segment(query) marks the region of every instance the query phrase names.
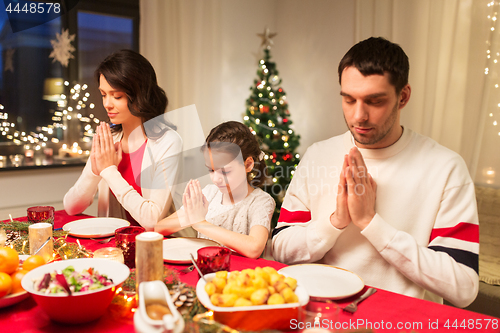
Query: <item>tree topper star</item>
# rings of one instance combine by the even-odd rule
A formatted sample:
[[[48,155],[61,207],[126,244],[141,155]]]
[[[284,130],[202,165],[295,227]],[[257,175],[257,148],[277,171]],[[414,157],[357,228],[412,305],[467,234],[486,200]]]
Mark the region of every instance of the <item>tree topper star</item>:
[[[262,38],[262,41],[261,46],[265,48],[270,49],[273,44],[272,38],[276,36],[278,34],[276,33],[271,33],[269,29],[270,28],[265,27],[265,29],[263,33],[256,35]]]

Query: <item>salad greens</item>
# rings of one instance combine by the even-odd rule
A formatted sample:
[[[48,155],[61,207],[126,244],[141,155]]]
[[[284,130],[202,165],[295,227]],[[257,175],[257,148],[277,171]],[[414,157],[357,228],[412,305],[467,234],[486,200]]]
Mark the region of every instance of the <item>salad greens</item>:
[[[80,272],[76,271],[73,266],[68,266],[60,272],[54,271],[34,280],[34,286],[35,290],[48,294],[72,294],[76,292],[84,292],[86,291],[100,289],[113,284],[113,281],[105,275],[100,274],[100,273],[92,268],[85,269]],[[62,283],[57,280],[59,275],[59,279],[63,276],[67,283],[65,287],[63,279]],[[67,291],[68,286],[71,292]]]

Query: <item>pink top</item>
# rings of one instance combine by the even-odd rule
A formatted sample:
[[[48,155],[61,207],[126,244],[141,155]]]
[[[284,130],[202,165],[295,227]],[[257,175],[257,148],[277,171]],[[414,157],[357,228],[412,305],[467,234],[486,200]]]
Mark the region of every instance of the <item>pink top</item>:
[[[117,168],[120,173],[125,180],[141,195],[142,195],[140,180],[140,175],[141,167],[146,146],[147,139],[137,150],[131,153],[122,153],[122,159],[120,163]],[[133,225],[139,226],[139,223],[127,212],[127,220]]]

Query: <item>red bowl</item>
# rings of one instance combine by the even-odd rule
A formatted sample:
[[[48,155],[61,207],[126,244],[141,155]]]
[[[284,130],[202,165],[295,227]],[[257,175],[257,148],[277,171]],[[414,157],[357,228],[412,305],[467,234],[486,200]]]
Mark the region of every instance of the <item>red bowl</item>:
[[[21,281],[22,287],[31,294],[34,300],[51,319],[58,322],[70,324],[76,324],[88,322],[97,319],[103,315],[111,303],[117,288],[126,280],[130,273],[129,267],[121,263],[107,259],[87,258],[82,259],[73,259],[54,262],[36,268],[26,274]],[[76,293],[70,296],[66,295],[59,295],[45,294],[34,289],[33,281],[47,273],[55,271],[60,271],[69,266],[73,266],[77,272],[92,267],[100,273],[107,276],[113,280],[114,284],[101,289]]]

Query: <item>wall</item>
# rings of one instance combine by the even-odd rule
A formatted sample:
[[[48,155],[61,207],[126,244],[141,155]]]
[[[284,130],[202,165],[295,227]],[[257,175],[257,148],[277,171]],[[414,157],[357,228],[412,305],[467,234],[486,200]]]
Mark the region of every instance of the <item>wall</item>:
[[[65,167],[63,168],[58,168],[35,170],[26,170],[4,171],[0,171],[0,220],[8,219],[10,214],[14,217],[25,216],[27,207],[41,205],[49,205],[54,206],[56,210],[63,208],[62,201],[63,196],[75,182],[81,173],[83,167]],[[93,206],[84,211],[88,214],[93,215],[97,215],[97,209]]]

